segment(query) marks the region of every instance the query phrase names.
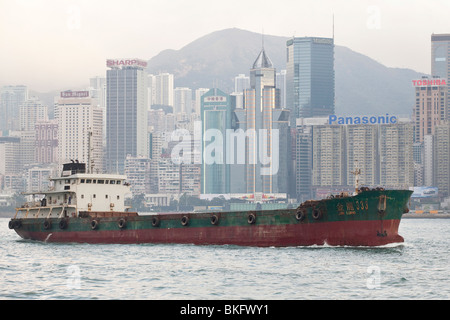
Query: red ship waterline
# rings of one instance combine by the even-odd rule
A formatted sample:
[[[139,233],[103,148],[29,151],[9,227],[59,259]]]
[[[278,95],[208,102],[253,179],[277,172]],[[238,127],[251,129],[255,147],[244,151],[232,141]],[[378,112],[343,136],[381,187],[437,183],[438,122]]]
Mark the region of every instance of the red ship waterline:
[[[397,233],[403,213],[408,212],[408,204],[412,191],[408,190],[392,190],[361,188],[356,187],[353,196],[344,193],[321,200],[309,200],[292,209],[218,212],[160,213],[140,215],[124,205],[124,197],[131,191],[124,175],[97,174],[86,171],[86,164],[78,163],[64,164],[62,176],[51,179],[54,186],[47,191],[32,193],[41,196],[39,200],[28,203],[17,209],[14,217],[9,222],[9,228],[14,229],[21,238],[50,242],[101,243],[134,244],[141,243],[158,243],[212,245],[232,245],[266,247],[325,245],[338,246],[376,246],[403,242],[404,238]]]

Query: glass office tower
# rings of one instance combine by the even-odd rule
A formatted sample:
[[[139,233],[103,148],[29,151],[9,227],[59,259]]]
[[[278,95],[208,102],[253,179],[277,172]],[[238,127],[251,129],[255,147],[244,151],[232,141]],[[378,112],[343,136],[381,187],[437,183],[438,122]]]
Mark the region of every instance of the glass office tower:
[[[334,40],[330,38],[304,37],[300,38],[293,38],[287,41],[286,94],[286,107],[291,110],[291,126],[295,126],[295,118],[306,117],[326,116],[334,113],[335,86],[334,59]]]
[[[447,120],[450,120],[450,85],[447,84],[450,78],[450,34],[432,34],[431,39],[431,72],[432,76],[438,76],[442,79],[444,79],[447,83],[446,112],[447,116]]]
[[[234,110],[238,127],[246,132],[249,136],[246,143],[245,156],[245,178],[246,192],[254,194],[259,193],[265,194],[282,193],[288,193],[288,160],[290,156],[289,149],[289,111],[279,107],[279,91],[276,87],[276,70],[263,48],[250,70],[250,88],[244,91],[244,108]],[[255,135],[250,138],[252,131]]]
[[[209,161],[203,158],[202,165],[202,173],[201,192],[204,194],[224,194],[230,192],[230,167],[226,160],[226,153],[227,151],[225,147],[226,141],[222,141],[224,147],[210,152],[208,146],[212,143],[218,145],[218,141],[214,141],[214,138],[208,136],[206,141],[202,138],[202,147],[203,153],[215,158],[216,156],[218,161]],[[232,116],[230,99],[229,95],[218,89],[211,89],[201,97],[201,108],[202,134],[204,138],[208,130],[211,135],[219,132],[224,139],[226,136],[226,130],[231,128],[231,116]]]

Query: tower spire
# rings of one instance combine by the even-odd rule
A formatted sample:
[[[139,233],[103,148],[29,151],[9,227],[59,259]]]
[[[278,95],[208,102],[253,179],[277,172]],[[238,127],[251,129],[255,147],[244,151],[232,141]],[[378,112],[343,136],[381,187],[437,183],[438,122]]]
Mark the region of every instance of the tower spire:
[[[262,50],[264,50],[264,29],[262,29]]]

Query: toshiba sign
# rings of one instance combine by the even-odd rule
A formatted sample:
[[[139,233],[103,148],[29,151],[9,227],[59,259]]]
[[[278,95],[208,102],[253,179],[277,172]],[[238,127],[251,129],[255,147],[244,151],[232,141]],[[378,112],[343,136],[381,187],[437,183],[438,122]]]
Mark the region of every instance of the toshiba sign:
[[[143,60],[137,59],[109,59],[106,61],[107,67],[114,68],[127,67],[131,67],[146,68],[147,66],[147,62]]]
[[[412,80],[412,83],[414,87],[433,86],[446,86],[447,84],[445,79],[422,79],[418,80]]]

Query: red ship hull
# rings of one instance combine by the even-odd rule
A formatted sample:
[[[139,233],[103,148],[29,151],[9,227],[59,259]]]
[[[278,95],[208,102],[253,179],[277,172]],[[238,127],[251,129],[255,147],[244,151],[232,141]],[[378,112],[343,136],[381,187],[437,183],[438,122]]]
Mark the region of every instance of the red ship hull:
[[[18,234],[25,239],[33,239],[42,241],[57,242],[111,243],[129,244],[134,243],[172,243],[206,245],[234,245],[267,247],[272,246],[308,246],[312,245],[353,246],[378,246],[393,243],[399,243],[404,241],[403,237],[398,234],[399,220],[384,220],[382,221],[353,221],[312,224],[257,226],[213,227],[201,227],[177,229],[143,229],[131,230],[79,231],[51,232],[17,230]]]

